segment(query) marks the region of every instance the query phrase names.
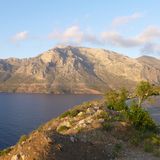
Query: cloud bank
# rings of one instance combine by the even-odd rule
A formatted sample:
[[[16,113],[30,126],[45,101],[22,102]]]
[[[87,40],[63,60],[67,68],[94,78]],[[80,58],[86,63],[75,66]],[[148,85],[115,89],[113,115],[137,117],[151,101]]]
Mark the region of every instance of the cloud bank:
[[[125,32],[121,33],[117,28],[120,26],[125,25],[142,17],[143,17],[143,14],[137,12],[130,15],[126,16],[117,17],[112,20],[110,29],[102,31],[96,34],[83,29],[78,25],[73,25],[63,29],[54,30],[54,31],[48,34],[47,39],[58,43],[59,44],[69,44],[82,45],[88,43],[86,44],[99,45],[103,46],[110,45],[115,47],[128,48],[134,48],[139,49],[140,53],[151,54],[160,54],[160,43],[158,43],[158,40],[160,40],[160,27],[156,26],[149,26],[145,27],[142,31],[134,35],[126,35]],[[12,37],[12,42],[20,42],[30,38],[29,33],[28,31],[22,31],[24,32],[19,32]]]

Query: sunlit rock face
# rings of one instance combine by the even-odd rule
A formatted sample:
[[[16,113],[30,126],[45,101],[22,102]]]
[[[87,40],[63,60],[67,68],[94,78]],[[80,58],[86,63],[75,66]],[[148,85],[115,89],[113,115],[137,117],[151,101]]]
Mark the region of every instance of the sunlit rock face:
[[[66,46],[59,46],[45,52],[41,54],[36,57],[27,59],[20,59],[12,58],[4,60],[0,60],[0,91],[17,92],[26,92],[30,93],[34,92],[39,93],[78,93],[76,94],[85,93],[91,93],[96,94],[101,93],[111,88],[115,88],[124,87],[132,89],[138,81],[147,80],[155,84],[160,84],[160,60],[152,57],[145,56],[135,59],[119,54],[115,52],[102,49],[89,48]]]

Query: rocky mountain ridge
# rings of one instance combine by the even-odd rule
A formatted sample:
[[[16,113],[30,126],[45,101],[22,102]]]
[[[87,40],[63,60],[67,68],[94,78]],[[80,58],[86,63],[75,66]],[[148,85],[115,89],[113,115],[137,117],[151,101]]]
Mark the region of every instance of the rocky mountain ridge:
[[[45,52],[35,57],[27,59],[21,59],[11,58],[3,60],[2,58],[0,61],[0,92],[16,92],[39,93],[73,93],[77,94],[86,93],[99,94],[110,88],[117,88],[125,86],[127,88],[132,88],[139,81],[143,80],[147,80],[154,84],[160,84],[160,60],[152,57],[145,56],[135,59],[119,54],[115,52],[102,49],[87,48],[79,47],[66,46],[64,47],[56,47]]]

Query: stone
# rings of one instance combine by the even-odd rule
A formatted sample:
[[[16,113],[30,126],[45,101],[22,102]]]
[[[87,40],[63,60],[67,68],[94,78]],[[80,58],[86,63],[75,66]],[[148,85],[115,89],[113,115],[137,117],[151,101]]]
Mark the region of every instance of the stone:
[[[82,116],[84,113],[83,112],[79,112],[77,116]]]
[[[13,155],[11,159],[12,160],[20,160],[20,155],[18,154],[14,155]]]
[[[95,112],[96,111],[92,108],[88,108],[86,111],[87,114],[94,114]]]
[[[103,123],[104,122],[104,118],[103,120],[102,118],[98,120],[99,123]]]
[[[71,123],[69,121],[65,121],[61,123],[60,126],[65,126],[70,128],[71,127]]]
[[[70,138],[71,142],[75,143],[73,142],[75,142],[75,139],[72,135]]]

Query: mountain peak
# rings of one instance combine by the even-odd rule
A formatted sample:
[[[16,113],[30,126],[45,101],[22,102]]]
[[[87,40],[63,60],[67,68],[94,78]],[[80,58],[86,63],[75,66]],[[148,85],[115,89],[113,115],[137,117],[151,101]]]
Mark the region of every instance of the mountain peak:
[[[136,59],[131,58],[115,52],[107,50],[91,48],[70,46],[56,46],[56,47],[45,52],[36,57],[27,59],[27,60],[22,59],[12,60],[0,60],[0,91],[29,92],[57,93],[90,93],[94,94],[101,93],[111,88],[118,88],[122,87],[131,88],[139,81],[143,80],[147,80],[155,84],[160,84],[160,64],[158,59],[147,57],[143,57]]]

